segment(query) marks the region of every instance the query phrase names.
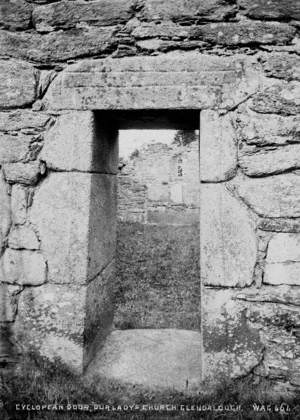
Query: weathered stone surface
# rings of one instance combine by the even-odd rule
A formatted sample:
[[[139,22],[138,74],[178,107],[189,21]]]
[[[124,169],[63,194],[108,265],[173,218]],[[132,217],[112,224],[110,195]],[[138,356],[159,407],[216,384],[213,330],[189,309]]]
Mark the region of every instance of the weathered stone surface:
[[[38,250],[40,247],[39,241],[36,234],[32,228],[32,227],[26,225],[24,226],[19,226],[17,225],[10,231],[8,239],[8,246],[13,249],[19,249]]]
[[[203,368],[204,366],[203,377],[209,380],[210,384],[220,381],[226,377],[232,378],[248,374],[261,361],[263,348],[258,331],[250,325],[246,317],[247,303],[235,300],[235,297],[238,292],[230,289],[224,290],[212,289],[205,287],[202,293],[202,304],[205,309],[202,322],[203,340]]]
[[[214,44],[233,46],[257,44],[280,44],[280,45],[288,43],[292,40],[296,32],[295,28],[283,23],[266,22],[240,21],[241,22],[219,23],[214,23],[195,27],[190,30],[190,37],[193,39],[201,39],[207,42]]]
[[[191,22],[201,20],[221,21],[226,18],[233,15],[235,13],[236,9],[235,5],[227,3],[221,0],[207,0],[203,1],[199,0],[192,0],[188,2],[184,2],[180,0],[168,0],[166,3],[159,0],[146,0],[145,5],[141,13],[142,20],[171,20],[179,22]]]
[[[30,152],[32,140],[31,136],[21,134],[17,135],[5,134],[0,134],[0,164],[16,162],[26,159]]]
[[[300,234],[294,234],[280,233],[273,236],[268,245],[267,262],[271,263],[278,262],[286,262],[290,261],[291,262],[295,261],[300,262]]]
[[[0,108],[7,109],[5,108],[20,107],[31,104],[35,100],[36,94],[36,88],[37,82],[34,68],[31,64],[20,61],[12,60],[7,61],[5,60],[0,60],[0,71],[1,75],[0,86]],[[2,55],[9,54],[2,42],[2,38],[0,41],[0,51]]]
[[[6,249],[1,261],[3,270],[3,278],[0,280],[13,284],[37,286],[46,282],[46,264],[43,256],[39,253],[34,251]]]
[[[196,392],[200,385],[201,365],[201,337],[199,332],[167,329],[160,330],[144,329],[137,329],[133,330],[115,330],[108,337],[103,348],[98,351],[96,357],[88,367],[87,376],[96,379],[102,377],[119,382],[140,385],[152,389],[170,388],[184,392]]]
[[[39,161],[31,161],[33,162],[23,163],[22,162],[16,163],[8,163],[3,165],[3,171],[5,178],[8,183],[19,183],[25,185],[33,185],[37,183],[41,175],[45,173],[46,169],[44,164]]]
[[[106,175],[70,172],[72,173],[51,173],[38,188],[35,193],[30,211],[30,221],[36,228],[41,241],[41,248],[48,262],[48,280],[53,283],[62,283],[83,284],[95,277],[113,258],[115,250],[115,240],[116,184],[114,175]]]
[[[266,175],[279,174],[289,170],[296,169],[300,169],[300,145],[289,145],[275,149],[268,148],[256,150],[248,150],[244,148],[239,150],[239,165],[247,176],[257,177]]]
[[[11,200],[12,220],[14,224],[21,224],[25,223],[27,215],[28,194],[28,190],[24,187],[18,184],[12,185]]]
[[[172,54],[156,57],[131,57],[120,59],[86,60],[68,67],[53,81],[44,99],[50,108],[61,109],[128,109],[180,109],[209,108],[213,107],[228,108],[243,100],[250,94],[255,92],[260,84],[260,77],[252,68],[252,59],[236,55],[235,57],[218,57],[193,53]]]
[[[279,285],[284,284],[295,285],[300,286],[300,262],[292,262],[286,261],[288,262],[276,263],[267,263],[265,269],[264,277],[263,282],[266,284]]]
[[[9,285],[1,282],[0,289],[0,303],[1,301],[0,310],[0,322],[13,322],[15,319],[17,311],[17,300],[18,300],[17,296],[23,288],[21,286],[13,285]],[[0,268],[1,277],[2,277],[1,266]]]
[[[46,336],[42,338],[39,349],[40,354],[45,357],[52,361],[59,360],[67,366],[72,371],[76,374],[82,374],[83,370],[83,351],[82,346],[68,337],[61,334],[57,334],[49,332]],[[34,345],[36,349],[37,347],[36,343],[32,340],[28,342]]]
[[[281,284],[300,285],[300,234],[293,234],[281,233],[274,236],[269,242],[264,279],[264,283],[277,285]]]
[[[43,355],[51,359],[58,357],[72,369],[78,373],[82,373],[83,363],[83,337],[85,314],[85,301],[86,287],[80,287],[73,285],[52,285],[48,284],[32,288],[26,288],[20,297],[18,314],[14,328],[17,340],[24,346],[32,346]]]
[[[2,174],[0,174],[0,252],[1,252],[5,239],[9,231],[11,223],[11,207],[10,198],[8,194],[8,187],[3,178]]]
[[[264,71],[267,76],[282,79],[289,80],[300,80],[300,58],[297,54],[293,54],[273,53],[272,55],[268,55],[264,56],[261,60],[263,67]],[[300,13],[300,7],[299,10]]]
[[[249,207],[262,217],[300,217],[300,175],[296,172],[294,173],[285,174],[261,178],[251,178],[240,176],[229,182],[230,185]]]
[[[295,19],[296,20],[300,20],[300,6],[298,2],[293,0],[272,0],[268,1],[260,0],[238,0],[238,4],[241,8],[243,13],[248,16],[254,19],[289,20]]]
[[[159,24],[156,24],[152,22],[150,23],[143,23],[135,29],[133,30],[132,35],[137,39],[143,39],[159,37],[164,39],[168,39],[176,37],[176,39],[183,39],[188,37],[189,31],[187,27],[183,27],[172,22],[163,22]]]
[[[21,0],[9,0],[1,3],[0,8],[0,27],[3,27],[7,29],[14,30],[23,30],[28,29],[30,25],[31,19],[32,6],[25,1]]]
[[[253,282],[253,274],[257,250],[256,239],[250,216],[244,206],[228,192],[223,184],[215,185],[201,184],[200,234],[201,252],[201,275],[205,285],[232,287],[242,287],[249,285]]]
[[[107,336],[111,332],[114,316],[115,284],[115,261],[113,260],[94,280],[89,283],[86,289],[86,301],[84,319],[84,360],[83,362],[86,367],[91,360],[95,357]]]
[[[300,306],[300,289],[296,287],[286,285],[282,285],[275,287],[263,285],[260,289],[254,289],[250,288],[236,294],[235,299],[251,302],[263,303],[266,302],[277,304],[284,304],[289,305]]]
[[[73,28],[80,24],[84,23],[96,26],[110,26],[125,23],[133,16],[134,8],[136,1],[120,0],[111,1],[109,0],[98,0],[93,2],[73,1],[75,2],[65,1],[61,1],[48,5],[35,8],[33,15],[33,23],[37,30],[43,32],[48,32],[53,30]]]
[[[0,112],[0,130],[5,132],[21,130],[25,133],[30,133],[41,130],[44,128],[51,117],[47,114],[24,109],[20,110],[21,109],[8,112]]]
[[[235,175],[237,163],[237,149],[235,131],[232,124],[230,114],[221,117],[217,111],[209,110],[201,112],[200,125],[200,145],[201,149],[200,154],[200,167],[201,181],[210,182],[217,182],[227,180],[231,178]]]
[[[251,109],[257,112],[266,114],[275,113],[273,114],[292,115],[297,115],[300,111],[300,84],[296,82],[292,82],[288,83],[277,83],[254,96],[249,105]]]
[[[118,169],[118,144],[117,140],[118,132],[112,127],[108,127],[106,122],[96,117],[94,113],[89,111],[79,111],[61,115],[57,120],[55,125],[49,131],[45,137],[45,143],[39,159],[46,161],[47,167],[57,170],[70,171],[74,170],[86,172],[117,173]]]
[[[250,306],[249,315],[261,330],[262,341],[265,347],[264,356],[261,364],[255,368],[254,373],[260,376],[266,376],[271,380],[280,381],[283,386],[281,390],[277,390],[272,387],[272,392],[276,391],[279,395],[286,395],[286,390],[283,392],[284,386],[288,389],[286,382],[297,369],[295,356],[297,346],[295,338],[290,334],[289,327],[297,318],[299,323],[299,309],[292,311],[286,306],[267,304],[265,305],[258,305]],[[292,396],[295,390],[290,390]]]
[[[84,56],[95,55],[110,51],[115,44],[113,36],[114,32],[114,27],[107,27],[103,28],[80,28],[64,32],[62,31],[46,34],[42,36],[35,33],[14,33],[6,31],[0,31],[0,54],[5,54],[11,56],[42,63],[57,62],[63,61],[78,57]],[[20,76],[24,77],[24,72],[20,71]]]
[[[38,89],[38,96],[41,97],[44,95],[48,88],[50,84],[54,79],[56,77],[57,73],[55,70],[42,70],[41,69],[40,74]]]
[[[247,318],[261,330],[261,335],[265,348],[264,357],[261,365],[255,369],[255,373],[262,375],[261,368],[265,367],[265,372],[264,376],[268,376],[272,379],[281,379],[286,380],[294,370],[294,364],[297,360],[296,358],[297,344],[296,337],[290,334],[290,327],[293,325],[299,325],[300,320],[300,316],[299,308],[288,307],[287,305],[268,304],[251,304],[247,313]]]
[[[59,285],[49,284],[31,288],[26,288],[20,299],[18,315],[14,327],[19,344],[33,346],[36,351],[52,360],[58,358],[66,365],[77,373],[81,373],[95,353],[95,349],[99,349],[110,330],[113,314],[112,296],[114,271],[113,263],[86,286],[73,285]]]
[[[259,220],[259,227],[261,230],[268,231],[280,232],[293,233],[300,233],[300,218],[293,218],[289,219],[283,218],[264,218]]]
[[[292,143],[300,143],[300,116],[287,116],[263,114],[256,113],[249,110],[241,109],[237,117],[238,131],[238,136],[240,140],[245,141],[248,145],[265,146],[282,145]]]
[[[249,21],[245,22],[215,23],[198,26],[181,26],[171,21],[164,21],[160,23],[151,22],[142,24],[138,26],[132,31],[132,35],[137,39],[145,39],[158,37],[164,39],[173,39],[175,40],[188,38],[193,40],[197,39],[209,43],[233,46],[240,45],[250,45],[254,43],[267,44],[284,44],[292,40],[295,33],[295,29],[289,25],[278,23],[266,23]],[[297,70],[295,65],[297,61],[290,60],[285,65],[291,74],[297,75]],[[277,64],[277,74],[279,73],[279,64]],[[273,67],[276,67],[276,64],[273,59]]]
[[[179,49],[184,51],[185,49],[186,51],[205,47],[207,44],[201,41],[195,40],[178,40],[178,41],[158,39],[146,39],[135,42],[137,46],[142,50],[149,52],[155,51],[159,51],[166,52]]]

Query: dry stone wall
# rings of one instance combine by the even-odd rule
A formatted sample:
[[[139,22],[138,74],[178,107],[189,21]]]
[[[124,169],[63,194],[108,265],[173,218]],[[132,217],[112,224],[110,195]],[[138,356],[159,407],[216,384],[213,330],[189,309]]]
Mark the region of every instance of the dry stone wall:
[[[5,304],[1,310],[1,320],[14,327],[16,343],[35,347],[48,356],[58,355],[78,370],[82,369],[84,333],[88,342],[99,330],[104,338],[112,316],[107,310],[111,297],[109,282],[114,242],[108,234],[100,244],[89,234],[108,225],[113,232],[112,212],[115,187],[114,153],[111,139],[114,135],[98,128],[92,111],[99,109],[201,109],[201,165],[202,191],[201,228],[203,300],[202,307],[204,354],[203,366],[210,372],[228,369],[231,377],[251,373],[276,380],[280,390],[294,391],[300,387],[299,366],[300,297],[299,284],[300,187],[299,132],[300,86],[299,81],[299,2],[288,0],[257,1],[243,0],[189,0],[86,1],[8,0],[0,5],[0,166],[0,220],[1,275]],[[103,135],[103,144],[95,143],[94,131]],[[100,289],[102,301],[92,299]],[[84,322],[86,302],[91,310]],[[97,216],[98,207],[104,210],[103,217]],[[96,318],[94,307],[102,308]],[[81,136],[77,129],[86,126]],[[95,255],[100,246],[101,258]]]

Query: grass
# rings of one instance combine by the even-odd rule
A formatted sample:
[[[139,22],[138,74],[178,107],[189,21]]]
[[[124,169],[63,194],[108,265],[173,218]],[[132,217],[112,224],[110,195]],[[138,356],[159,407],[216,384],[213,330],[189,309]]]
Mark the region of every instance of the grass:
[[[185,226],[147,225],[139,223],[118,222],[117,271],[115,297],[115,312],[114,325],[118,329],[153,328],[177,328],[191,330],[199,330],[200,321],[199,316],[200,295],[199,272],[199,229],[198,225]]]
[[[124,420],[153,419],[175,420],[180,419],[266,419],[300,419],[300,401],[297,397],[284,401],[291,406],[291,411],[285,414],[275,413],[275,404],[279,405],[284,400],[272,392],[272,383],[264,381],[256,384],[251,377],[229,383],[223,383],[212,396],[200,395],[196,397],[190,397],[174,392],[157,392],[130,387],[102,380],[102,382],[88,385],[79,378],[75,376],[63,365],[59,361],[52,362],[33,354],[26,354],[14,370],[7,370],[2,373],[3,381],[0,391],[0,400],[4,404],[0,412],[0,418],[4,420],[35,419],[41,420],[54,419],[66,420],[79,419],[120,419]],[[178,411],[134,411],[129,413],[125,411],[119,412],[108,411],[86,412],[75,410],[66,411],[67,405],[86,404],[109,405],[117,408],[121,404],[123,408],[126,404],[139,405],[140,407],[144,404],[153,405],[163,403],[177,405]],[[210,405],[231,404],[240,404],[243,411],[235,412],[213,412],[179,411],[180,405],[191,408],[192,405]],[[31,406],[55,404],[64,406],[64,411],[24,411],[16,410],[16,404],[22,404]],[[271,404],[272,412],[255,412],[252,407],[254,402],[262,408],[262,404]]]

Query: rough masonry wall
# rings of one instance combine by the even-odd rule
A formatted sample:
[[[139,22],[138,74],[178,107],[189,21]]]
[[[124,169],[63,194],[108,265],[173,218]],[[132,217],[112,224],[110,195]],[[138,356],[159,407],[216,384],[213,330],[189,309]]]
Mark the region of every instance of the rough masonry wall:
[[[293,160],[299,158],[299,119],[293,111],[277,112],[278,101],[271,102],[268,108],[259,108],[255,98],[242,104],[234,111],[223,115],[215,111],[202,111],[200,126],[201,151],[200,158],[202,186],[201,191],[201,223],[200,227],[202,291],[204,347],[207,353],[203,362],[214,370],[216,363],[234,374],[242,375],[252,370],[255,375],[263,375],[276,380],[277,385],[273,387],[280,393],[291,391],[299,386],[299,278],[299,196],[300,190],[298,164]],[[287,157],[290,147],[293,151],[291,159]],[[267,97],[260,94],[260,100],[267,101]],[[297,128],[293,125],[297,120]]]
[[[101,275],[103,267],[94,267],[91,273],[76,273],[65,281],[60,258],[54,251],[56,244],[51,243],[51,227],[66,215],[59,212],[69,205],[76,216],[72,198],[65,203],[66,192],[73,190],[76,183],[85,190],[96,184],[101,191],[103,178],[108,177],[102,196],[110,196],[106,185],[113,187],[113,171],[108,168],[97,169],[89,164],[93,158],[86,153],[86,143],[78,141],[76,158],[67,145],[61,152],[60,145],[68,142],[67,136],[56,136],[49,147],[48,133],[55,120],[60,121],[68,109],[119,108],[141,108],[145,100],[149,106],[168,108],[172,102],[178,107],[206,109],[201,113],[201,137],[203,157],[201,167],[203,209],[202,216],[207,221],[202,227],[204,302],[206,325],[204,339],[206,352],[230,365],[234,376],[251,372],[274,379],[287,390],[299,388],[300,324],[299,315],[300,161],[299,112],[300,106],[299,77],[299,2],[290,0],[229,0],[169,0],[61,1],[51,2],[14,0],[0,5],[0,108],[0,163],[1,267],[6,296],[1,315],[3,321],[22,326],[22,318],[28,319],[26,310],[35,312],[30,328],[42,326],[44,353],[56,347],[62,357],[67,342],[72,353],[79,351],[84,327],[81,319],[73,332],[68,322],[61,324],[59,313],[74,315],[64,292],[83,299],[75,306],[84,305],[87,285],[69,286],[70,282],[84,277],[92,280],[98,277],[98,283],[90,283],[90,288],[106,282]],[[43,217],[44,208],[54,202],[61,203],[54,214],[59,215],[49,227]],[[74,247],[70,259],[75,258],[82,226],[75,222],[74,235],[70,240]],[[192,62],[209,70],[203,75],[189,74]],[[103,266],[109,269],[112,245],[103,250]],[[127,72],[121,81],[121,73],[109,75],[108,69],[122,69],[123,63]],[[244,347],[238,349],[235,338],[244,331]],[[150,69],[141,80],[138,72],[143,66]],[[111,57],[107,64],[88,59]],[[141,56],[139,61],[129,61],[128,56]],[[124,89],[127,83],[134,86],[133,91]],[[83,193],[80,197],[83,207],[87,198]],[[82,236],[88,236],[87,220]],[[171,81],[165,71],[173,70]],[[212,260],[213,254],[226,257]],[[162,71],[156,74],[152,69],[161,67]],[[83,73],[81,83],[75,78]],[[109,292],[103,299],[109,303]],[[147,100],[150,91],[154,96]]]

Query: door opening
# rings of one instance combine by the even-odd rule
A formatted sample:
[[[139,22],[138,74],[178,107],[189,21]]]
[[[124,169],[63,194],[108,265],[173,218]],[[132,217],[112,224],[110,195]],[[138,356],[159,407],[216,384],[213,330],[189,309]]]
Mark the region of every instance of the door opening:
[[[113,290],[114,312],[109,333],[96,352],[96,356],[89,369],[115,380],[148,386],[169,387],[181,390],[191,389],[199,385],[201,378],[201,336],[200,332],[201,314],[199,204],[199,111],[116,111],[98,113],[98,121],[103,121],[112,133],[118,132],[119,147],[118,184],[116,222],[116,252]]]
[[[127,329],[150,328],[154,329],[173,328],[200,331],[200,321],[199,242],[199,185],[197,181],[199,172],[198,157],[198,130],[158,130],[152,129],[140,130],[119,130],[119,156],[116,267],[117,276],[114,327],[118,329]]]

